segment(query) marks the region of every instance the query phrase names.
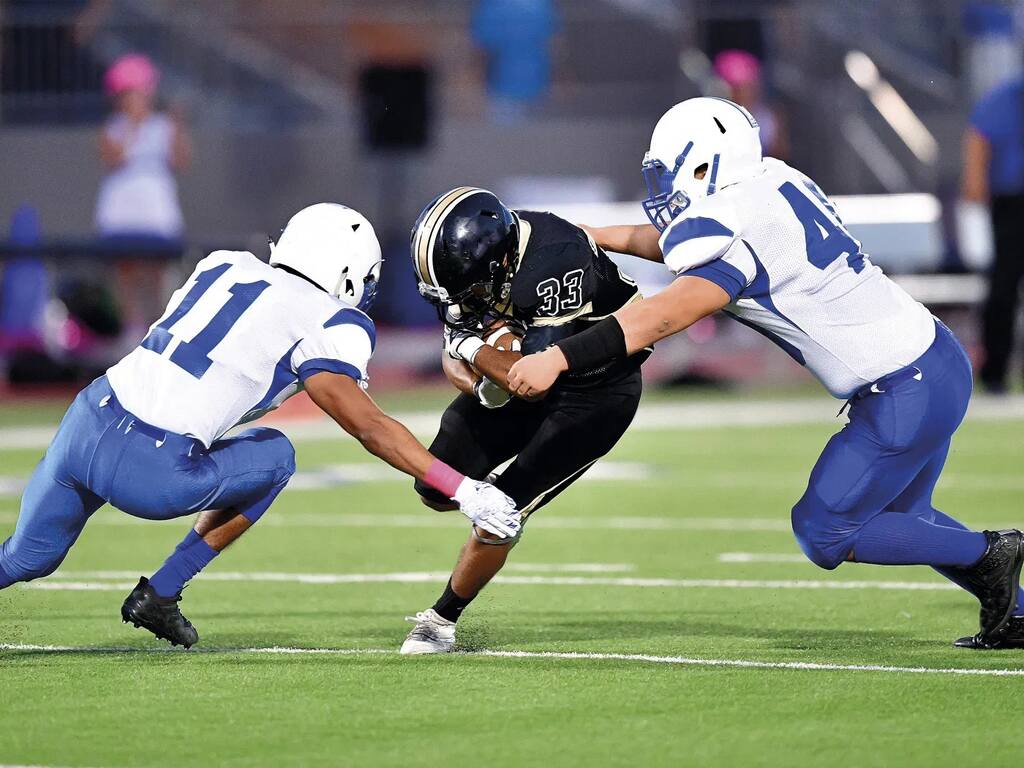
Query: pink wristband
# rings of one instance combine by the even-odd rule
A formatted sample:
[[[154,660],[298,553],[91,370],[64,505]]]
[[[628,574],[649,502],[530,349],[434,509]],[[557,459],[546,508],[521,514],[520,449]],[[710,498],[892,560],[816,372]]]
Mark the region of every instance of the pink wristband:
[[[466,477],[439,459],[435,459],[429,467],[424,477],[424,482],[443,493],[450,498],[454,498],[456,492],[459,486]]]

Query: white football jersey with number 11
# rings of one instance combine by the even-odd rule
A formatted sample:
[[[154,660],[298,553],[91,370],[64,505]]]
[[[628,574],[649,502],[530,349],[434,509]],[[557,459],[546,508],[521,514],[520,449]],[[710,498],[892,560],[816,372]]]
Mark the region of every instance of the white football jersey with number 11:
[[[368,365],[375,343],[375,328],[369,317],[297,276],[264,263],[248,252],[216,251],[201,261],[188,281],[173,294],[165,312],[139,346],[107,372],[109,383],[123,406],[141,420],[167,431],[196,437],[208,446],[237,424],[257,418],[299,391],[307,377],[322,371],[347,375],[365,385]]]

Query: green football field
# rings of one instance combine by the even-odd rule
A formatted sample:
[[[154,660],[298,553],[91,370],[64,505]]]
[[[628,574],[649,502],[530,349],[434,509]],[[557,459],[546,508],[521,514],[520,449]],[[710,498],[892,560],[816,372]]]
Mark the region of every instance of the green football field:
[[[837,422],[831,400],[793,400],[738,410],[732,426],[714,426],[714,407],[729,415],[728,400],[686,401],[677,413],[663,396],[606,461],[532,520],[506,571],[470,608],[460,624],[460,653],[444,657],[401,658],[396,651],[409,627],[403,618],[432,604],[467,532],[457,513],[440,514],[419,506],[407,482],[379,467],[349,439],[332,438],[325,428],[295,430],[300,474],[263,520],[187,588],[182,606],[202,634],[198,647],[182,652],[120,622],[119,605],[140,574],[150,574],[188,528],[188,522],[145,523],[106,508],[97,514],[59,572],[46,580],[0,592],[0,766],[505,766],[1012,765],[1024,752],[1014,724],[1024,688],[1024,652],[972,652],[953,649],[950,640],[976,630],[976,603],[925,568],[887,568],[849,564],[827,573],[802,560],[789,529],[789,509],[802,492],[809,468]],[[1023,420],[991,416],[963,425],[937,496],[937,507],[981,528],[1024,524]],[[19,487],[42,452],[26,424],[53,417],[44,406],[33,417],[0,415],[0,539],[14,529]]]

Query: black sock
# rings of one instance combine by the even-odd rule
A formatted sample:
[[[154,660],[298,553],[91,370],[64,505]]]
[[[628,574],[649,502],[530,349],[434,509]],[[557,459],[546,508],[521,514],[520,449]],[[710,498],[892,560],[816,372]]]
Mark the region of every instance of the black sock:
[[[462,598],[453,591],[450,578],[444,591],[433,607],[433,610],[442,617],[450,621],[457,622],[463,610],[472,602],[473,598]]]

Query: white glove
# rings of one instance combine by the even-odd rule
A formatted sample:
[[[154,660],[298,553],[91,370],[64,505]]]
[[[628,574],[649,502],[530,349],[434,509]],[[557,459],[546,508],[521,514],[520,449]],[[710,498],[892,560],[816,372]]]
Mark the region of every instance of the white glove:
[[[503,406],[509,402],[511,395],[504,389],[487,377],[483,377],[473,386],[474,393],[482,405],[489,409],[494,409]]]
[[[478,527],[502,538],[512,538],[518,535],[521,524],[521,514],[516,508],[513,500],[491,484],[466,477],[460,484],[453,498],[458,503],[463,514]]]
[[[446,326],[444,333],[445,350],[451,359],[462,360],[471,364],[479,350],[486,344],[479,336],[470,331],[454,330]]]

